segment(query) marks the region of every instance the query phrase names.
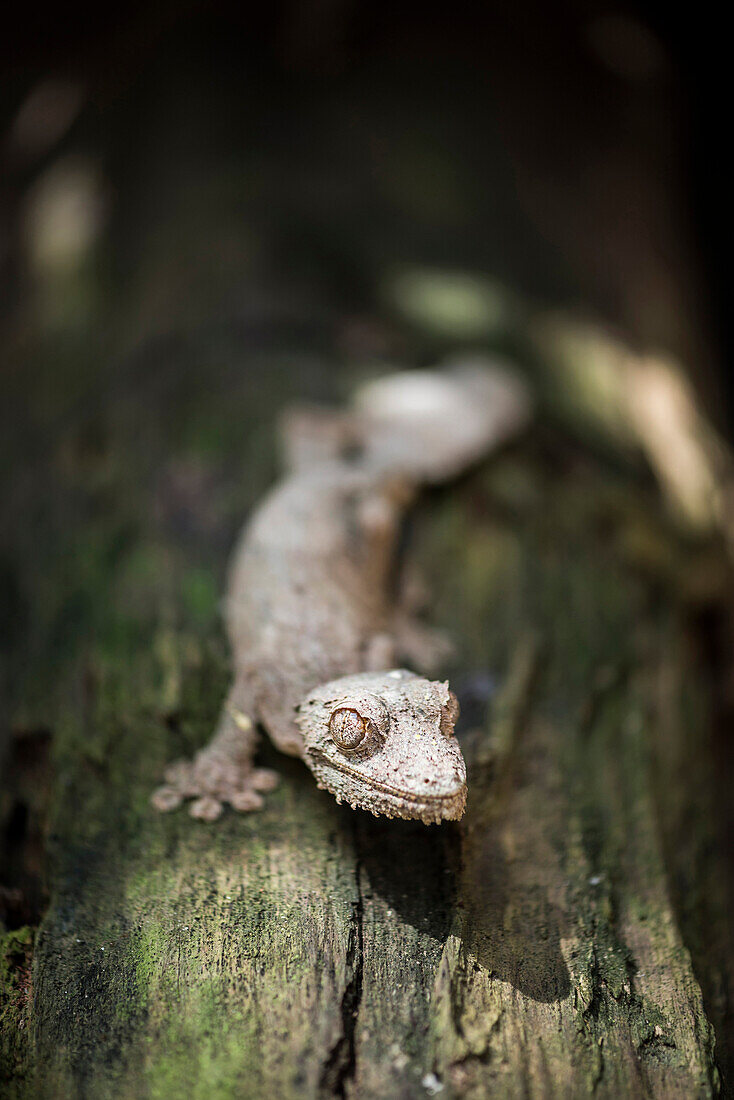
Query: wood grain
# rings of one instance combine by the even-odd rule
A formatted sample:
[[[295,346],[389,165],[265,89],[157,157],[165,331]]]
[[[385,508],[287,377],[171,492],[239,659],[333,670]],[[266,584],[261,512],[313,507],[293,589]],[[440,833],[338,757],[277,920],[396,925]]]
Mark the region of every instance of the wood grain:
[[[710,712],[705,686],[686,640],[686,612],[669,587],[661,592],[635,559],[633,534],[659,538],[667,529],[647,496],[582,453],[566,468],[555,469],[543,448],[559,446],[553,436],[541,447],[530,438],[462,483],[425,501],[412,528],[412,551],[435,586],[434,619],[453,632],[460,650],[451,678],[465,705],[460,731],[470,765],[470,800],[461,826],[427,827],[350,812],[318,790],[304,767],[264,746],[261,758],[284,777],[262,813],[201,825],[182,813],[161,818],[147,802],[164,761],[207,740],[226,684],[227,664],[206,554],[227,539],[210,533],[231,518],[225,505],[193,537],[179,538],[180,517],[154,513],[160,473],[125,497],[123,449],[111,489],[120,496],[113,523],[88,520],[83,537],[100,557],[88,593],[107,592],[107,606],[86,620],[54,705],[55,800],[49,829],[50,903],[39,930],[33,961],[32,1035],[23,1086],[42,1096],[398,1096],[710,1096],[719,1090],[711,1007],[701,991],[711,979],[710,959],[691,957],[690,930],[708,922],[711,941],[727,937],[715,893],[682,910],[671,880],[701,873],[696,863],[710,845],[710,817],[690,818],[698,788],[680,777],[704,753]],[[195,487],[206,484],[206,500],[226,500],[228,461],[199,468],[187,507],[195,518],[204,504]],[[112,550],[128,507],[153,518]],[[674,759],[679,781],[661,782]]]

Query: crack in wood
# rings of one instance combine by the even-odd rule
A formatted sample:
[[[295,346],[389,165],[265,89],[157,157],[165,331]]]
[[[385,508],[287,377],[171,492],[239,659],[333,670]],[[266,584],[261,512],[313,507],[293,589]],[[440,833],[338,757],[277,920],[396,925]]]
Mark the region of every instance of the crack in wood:
[[[341,1002],[342,1032],[332,1047],[324,1064],[320,1081],[321,1096],[346,1097],[346,1083],[356,1075],[356,1046],[355,1039],[357,1022],[362,997],[364,961],[364,903],[361,884],[362,867],[359,856],[355,863],[355,881],[357,897],[353,903],[346,957],[346,982]]]

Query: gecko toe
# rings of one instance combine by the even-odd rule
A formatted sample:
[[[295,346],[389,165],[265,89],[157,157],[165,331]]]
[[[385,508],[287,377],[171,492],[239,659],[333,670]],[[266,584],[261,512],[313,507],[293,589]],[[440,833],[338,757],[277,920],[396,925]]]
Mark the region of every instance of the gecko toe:
[[[193,771],[193,767],[190,761],[186,760],[178,760],[168,766],[164,772],[164,778],[167,784],[174,788],[179,789],[183,791],[191,781]]]
[[[205,796],[198,799],[191,804],[189,808],[189,814],[196,819],[208,822],[212,822],[218,819],[223,811],[222,803],[217,799],[211,796]]]
[[[229,804],[237,811],[242,813],[255,811],[261,809],[264,804],[263,799],[253,788],[249,788],[232,794],[228,797]]]
[[[183,800],[183,795],[177,787],[170,785],[164,785],[155,790],[151,797],[151,803],[155,809],[161,812],[169,812],[179,807]]]
[[[249,780],[249,784],[252,790],[259,792],[269,792],[275,790],[279,783],[280,778],[278,773],[274,770],[261,768],[255,768],[251,773]]]

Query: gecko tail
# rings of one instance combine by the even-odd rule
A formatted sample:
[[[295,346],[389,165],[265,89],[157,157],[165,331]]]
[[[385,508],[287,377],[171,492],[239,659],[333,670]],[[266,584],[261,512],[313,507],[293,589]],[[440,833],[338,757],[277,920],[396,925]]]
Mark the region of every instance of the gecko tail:
[[[438,370],[410,370],[384,376],[364,385],[356,393],[353,406],[361,424],[368,461],[385,469],[398,471],[420,483],[432,484],[451,479],[506,442],[525,427],[532,415],[532,401],[529,386],[515,369],[497,358],[475,354],[449,360]]]
[[[519,432],[531,418],[532,406],[529,386],[514,368],[497,358],[477,353],[448,360],[439,370],[412,369],[387,374],[359,387],[349,410],[316,405],[298,405],[287,408],[280,417],[278,433],[283,464],[290,473],[335,460],[355,461],[415,485],[439,483],[454,478]]]

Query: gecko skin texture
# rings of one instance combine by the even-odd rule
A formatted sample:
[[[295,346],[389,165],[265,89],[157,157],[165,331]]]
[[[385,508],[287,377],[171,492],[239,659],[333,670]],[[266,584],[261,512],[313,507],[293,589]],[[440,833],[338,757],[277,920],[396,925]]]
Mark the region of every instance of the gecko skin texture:
[[[446,640],[417,619],[405,584],[403,596],[394,583],[396,554],[404,514],[419,486],[451,477],[505,440],[526,422],[530,408],[526,391],[515,375],[498,366],[473,363],[439,372],[404,371],[362,388],[351,411],[292,413],[286,423],[286,453],[292,472],[262,501],[247,525],[232,558],[225,612],[234,665],[233,683],[212,741],[193,758],[170,765],[152,800],[158,810],[171,810],[190,798],[190,814],[208,822],[218,817],[225,802],[242,812],[259,809],[277,781],[276,773],[252,766],[260,724],[280,751],[302,758],[320,786],[353,807],[392,817],[413,818],[428,823],[461,818],[466,800],[466,768],[453,731],[459,704],[446,682],[427,679],[400,666],[407,663],[428,674],[447,656]]]
[[[342,677],[311,692],[298,709],[297,722],[304,736],[305,758],[319,785],[354,807],[368,803],[370,811],[390,817],[417,818],[427,823],[462,817],[466,799],[466,770],[461,751],[453,732],[459,704],[446,683],[427,680],[407,670],[399,669]],[[353,793],[356,782],[364,793],[361,801],[356,801]]]

